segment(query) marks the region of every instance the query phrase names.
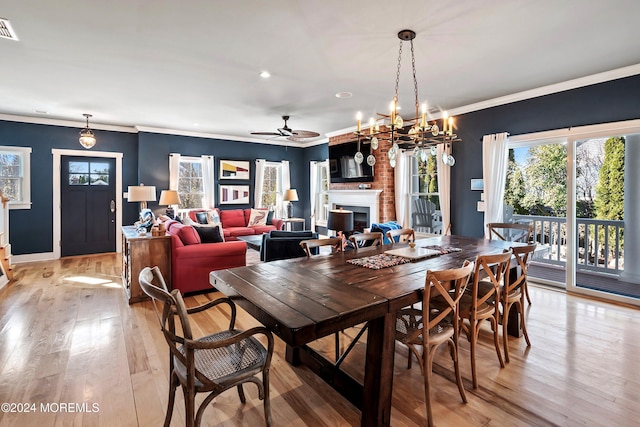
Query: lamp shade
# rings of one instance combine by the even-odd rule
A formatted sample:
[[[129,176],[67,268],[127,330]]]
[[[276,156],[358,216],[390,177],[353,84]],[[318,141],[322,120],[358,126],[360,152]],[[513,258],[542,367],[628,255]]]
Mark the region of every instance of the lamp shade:
[[[137,202],[156,201],[156,190],[155,186],[145,186],[142,184],[139,186],[128,186],[128,196],[127,200],[130,202]]]
[[[352,231],[354,227],[354,214],[352,211],[344,210],[330,210],[328,215],[327,228],[331,230],[340,231]]]
[[[178,205],[180,204],[180,200],[178,192],[175,190],[162,190],[161,193],[159,201],[159,205],[166,205],[164,206],[173,205]]]
[[[283,199],[285,201],[297,201],[299,200],[298,196],[297,191],[296,189],[287,189],[285,193]]]

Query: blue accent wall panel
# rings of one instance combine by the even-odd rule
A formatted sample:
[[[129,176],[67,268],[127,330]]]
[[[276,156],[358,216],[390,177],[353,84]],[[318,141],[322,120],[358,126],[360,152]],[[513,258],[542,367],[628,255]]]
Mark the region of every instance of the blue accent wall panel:
[[[255,160],[259,158],[269,161],[277,162],[288,160],[290,165],[291,187],[297,189],[300,201],[293,204],[294,216],[302,213],[302,207],[308,199],[308,166],[304,162],[304,149],[274,145],[185,136],[171,135],[144,132],[139,134],[139,151],[140,165],[138,181],[147,185],[155,185],[159,199],[160,190],[169,188],[169,153],[179,153],[184,156],[191,156],[212,155],[215,159],[215,173],[216,207],[223,209],[250,208],[254,206]],[[232,185],[250,185],[250,203],[242,205],[218,205],[219,195],[218,187],[220,183]],[[219,180],[219,160],[243,160],[250,161],[250,180]],[[149,208],[158,213],[163,213],[167,207],[158,205],[157,201],[148,203]]]
[[[452,229],[455,234],[480,237],[484,234],[483,225],[484,215],[476,210],[480,192],[470,190],[470,179],[475,178],[482,178],[482,135],[506,132],[515,135],[579,126],[629,120],[640,118],[640,75],[625,78],[530,99],[466,114],[456,117],[456,126],[463,141],[453,145],[453,154],[457,161],[451,172],[451,217]]]
[[[78,141],[79,129],[75,128],[5,121],[0,121],[0,145],[32,147],[31,162],[31,209],[10,210],[10,239],[12,247],[12,254],[17,255],[48,252],[53,252],[53,186],[60,183],[52,183],[53,171],[53,160],[52,149],[64,149],[83,150]],[[137,134],[102,131],[96,130],[95,134],[98,141],[93,151],[110,151],[123,153],[123,173],[125,179],[137,173]],[[124,205],[123,222],[128,223],[127,217],[138,217],[134,210],[128,213],[129,207]]]

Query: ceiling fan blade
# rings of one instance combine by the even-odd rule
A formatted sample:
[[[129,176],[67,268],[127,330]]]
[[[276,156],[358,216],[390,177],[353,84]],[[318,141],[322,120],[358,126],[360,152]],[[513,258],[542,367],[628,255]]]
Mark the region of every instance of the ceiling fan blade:
[[[275,132],[265,132],[253,131],[249,133],[253,135],[268,136],[282,136],[281,133]]]
[[[314,138],[320,136],[320,134],[316,132],[305,130],[293,130],[292,132],[292,136],[299,138]]]

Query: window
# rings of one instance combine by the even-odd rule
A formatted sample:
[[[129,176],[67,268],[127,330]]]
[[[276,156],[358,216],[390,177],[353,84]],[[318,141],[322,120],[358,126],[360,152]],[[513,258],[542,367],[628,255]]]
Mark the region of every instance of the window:
[[[0,188],[3,196],[9,199],[9,209],[30,209],[31,205],[30,194],[30,160],[31,148],[25,147],[18,147],[0,146]]]
[[[69,170],[68,181],[69,185],[109,185],[109,163],[102,161],[69,161]]]
[[[425,162],[414,155],[410,157],[411,170],[410,183],[411,205],[410,203],[411,219],[411,225],[416,231],[430,233],[439,232],[441,228],[441,220],[439,216],[440,205],[438,187],[438,182],[436,156],[428,155]]]
[[[264,169],[264,174],[262,186],[262,193],[261,204],[260,206],[272,209],[278,204],[278,195],[282,193],[282,184],[280,178],[280,173],[281,163],[274,163],[266,162]]]
[[[320,225],[325,225],[328,218],[329,202],[329,171],[328,162],[317,162],[317,186],[315,194],[311,195],[315,198],[315,215],[316,223]]]
[[[206,209],[213,208],[215,204],[214,179],[214,157],[209,155],[203,155],[199,157],[194,157],[182,156],[176,152],[169,155],[169,189],[173,190],[177,190],[180,197],[179,214],[183,213],[191,209]]]
[[[276,218],[286,218],[286,207],[288,202],[283,202],[283,195],[284,191],[290,188],[289,161],[275,162],[269,162],[263,159],[256,159],[256,168],[254,192],[254,202],[257,208],[266,208],[273,209]]]
[[[178,193],[180,197],[179,209],[192,209],[203,208],[204,185],[203,178],[203,174],[202,159],[198,157],[189,157],[181,156],[179,164],[178,187]]]

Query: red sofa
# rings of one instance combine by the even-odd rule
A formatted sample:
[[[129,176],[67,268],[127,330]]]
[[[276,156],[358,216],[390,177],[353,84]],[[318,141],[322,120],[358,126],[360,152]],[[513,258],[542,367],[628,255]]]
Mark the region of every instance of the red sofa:
[[[176,221],[171,220],[166,222],[167,233],[172,236],[171,267],[171,281],[172,289],[179,289],[182,294],[205,290],[215,290],[209,283],[209,271],[238,267],[246,265],[246,255],[247,247],[244,241],[232,241],[216,243],[201,243],[200,236],[192,226],[182,224]]]
[[[222,227],[225,241],[235,241],[239,236],[254,235],[258,235],[269,232],[273,230],[283,230],[284,223],[281,219],[273,218],[270,224],[262,226],[248,226],[251,215],[251,208],[246,209],[229,209],[225,210],[217,209]],[[192,221],[197,222],[196,213],[204,212],[207,210],[199,209],[189,211],[189,216]]]

